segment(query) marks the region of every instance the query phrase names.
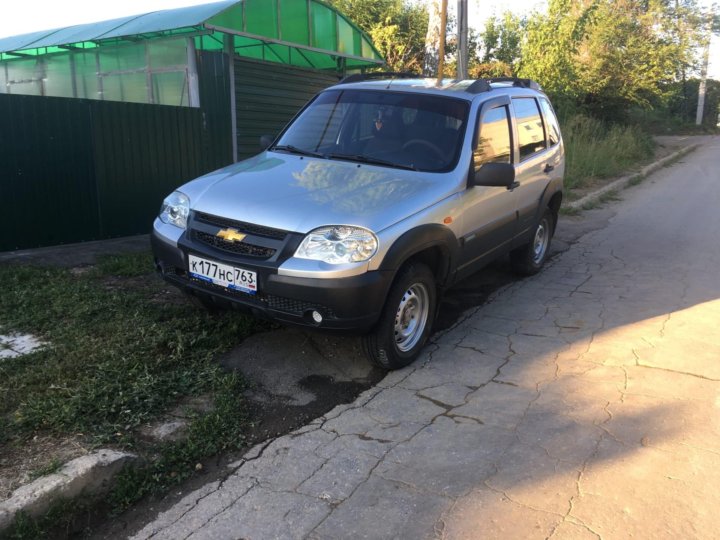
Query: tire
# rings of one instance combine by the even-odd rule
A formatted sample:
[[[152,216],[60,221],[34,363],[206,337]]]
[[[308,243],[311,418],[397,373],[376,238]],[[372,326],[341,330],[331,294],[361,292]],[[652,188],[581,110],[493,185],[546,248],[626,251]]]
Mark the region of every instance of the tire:
[[[530,242],[525,245],[510,252],[510,260],[514,271],[519,274],[527,276],[535,274],[541,269],[547,259],[550,245],[554,230],[555,221],[554,214],[547,208],[543,215],[533,230]]]
[[[387,370],[399,369],[412,363],[419,354],[426,342],[432,327],[437,301],[437,292],[434,275],[426,265],[419,263],[412,263],[402,269],[391,288],[379,320],[373,331],[362,338],[363,349],[369,361],[374,365]]]

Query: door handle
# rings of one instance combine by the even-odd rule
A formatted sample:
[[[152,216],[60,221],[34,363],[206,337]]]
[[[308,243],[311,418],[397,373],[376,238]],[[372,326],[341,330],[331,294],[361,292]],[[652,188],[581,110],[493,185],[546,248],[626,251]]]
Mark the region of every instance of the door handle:
[[[543,171],[545,174],[549,173],[554,170],[554,166],[547,163],[544,168]]]

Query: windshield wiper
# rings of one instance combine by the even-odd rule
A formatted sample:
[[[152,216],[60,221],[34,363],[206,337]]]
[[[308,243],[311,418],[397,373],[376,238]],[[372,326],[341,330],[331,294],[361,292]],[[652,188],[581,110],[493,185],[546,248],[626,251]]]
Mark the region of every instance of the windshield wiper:
[[[416,171],[418,170],[415,166],[411,165],[400,164],[387,160],[376,158],[361,154],[352,155],[348,154],[331,153],[324,156],[324,157],[332,159],[342,159],[376,165],[380,165],[403,169]]]
[[[307,156],[322,158],[327,157],[323,154],[319,153],[308,150],[302,149],[292,145],[276,145],[269,149],[276,150],[285,151],[300,155]]]

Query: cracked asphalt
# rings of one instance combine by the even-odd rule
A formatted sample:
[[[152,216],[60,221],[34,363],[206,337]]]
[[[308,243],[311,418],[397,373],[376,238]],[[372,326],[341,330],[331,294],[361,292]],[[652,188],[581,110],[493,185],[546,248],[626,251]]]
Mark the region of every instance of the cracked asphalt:
[[[700,149],[624,193],[607,225],[581,237],[537,276],[505,286],[451,328],[437,335],[414,366],[392,373],[348,405],[339,406],[299,430],[256,447],[229,468],[226,476],[190,493],[134,534],[133,539],[228,538],[240,539],[439,538],[718,538],[720,531],[720,305],[720,139],[708,137]]]

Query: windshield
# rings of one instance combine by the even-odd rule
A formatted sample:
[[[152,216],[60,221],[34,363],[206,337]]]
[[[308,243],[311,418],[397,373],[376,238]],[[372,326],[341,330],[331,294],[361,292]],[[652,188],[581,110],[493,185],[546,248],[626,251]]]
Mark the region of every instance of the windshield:
[[[351,90],[334,89],[320,94],[285,131],[272,150],[284,151],[330,159],[342,159],[384,166],[439,172],[451,170],[457,162],[466,126],[469,104],[463,100],[438,96],[383,91]]]

